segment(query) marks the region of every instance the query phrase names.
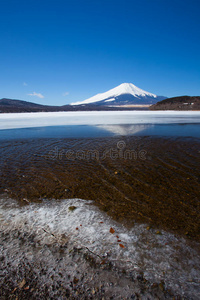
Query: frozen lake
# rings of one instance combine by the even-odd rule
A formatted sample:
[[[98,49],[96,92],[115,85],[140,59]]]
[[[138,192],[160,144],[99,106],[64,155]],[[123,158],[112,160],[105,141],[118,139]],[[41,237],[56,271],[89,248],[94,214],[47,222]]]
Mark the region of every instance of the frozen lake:
[[[57,138],[103,137],[121,135],[140,135],[144,136],[148,135],[159,136],[183,136],[200,137],[200,112],[194,112],[164,111],[158,111],[154,112],[150,111],[103,111],[99,112],[67,112],[33,113],[25,113],[3,114],[0,115],[0,139],[37,138]]]

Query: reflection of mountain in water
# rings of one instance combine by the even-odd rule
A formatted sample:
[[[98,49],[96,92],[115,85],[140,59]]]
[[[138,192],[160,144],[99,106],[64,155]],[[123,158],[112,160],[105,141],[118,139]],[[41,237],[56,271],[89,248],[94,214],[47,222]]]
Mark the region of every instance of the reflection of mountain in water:
[[[118,135],[133,135],[137,133],[145,130],[150,128],[151,127],[155,126],[153,125],[147,125],[144,124],[140,125],[100,125],[97,127],[108,131]]]

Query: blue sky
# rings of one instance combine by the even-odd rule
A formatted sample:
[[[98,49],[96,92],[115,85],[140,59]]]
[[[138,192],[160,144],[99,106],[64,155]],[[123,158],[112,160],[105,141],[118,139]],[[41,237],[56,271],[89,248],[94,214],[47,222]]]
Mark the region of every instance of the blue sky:
[[[0,98],[20,99],[45,104],[60,105],[86,99],[100,92],[104,92],[124,82],[130,82],[147,91],[168,97],[182,95],[200,95],[200,0],[143,0],[133,1],[103,0],[99,1],[83,0],[39,0],[17,0],[0,0]]]

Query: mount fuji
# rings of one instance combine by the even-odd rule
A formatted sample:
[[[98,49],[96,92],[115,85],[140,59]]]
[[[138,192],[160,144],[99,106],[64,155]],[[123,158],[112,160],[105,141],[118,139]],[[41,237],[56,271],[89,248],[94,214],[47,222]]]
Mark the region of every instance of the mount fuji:
[[[131,83],[123,83],[118,86],[106,92],[98,94],[94,96],[83,101],[72,103],[70,104],[73,105],[90,105],[107,106],[111,106],[136,105],[149,105],[157,103],[159,101],[166,99],[167,97],[162,96],[158,96],[154,94],[145,91],[137,87]]]

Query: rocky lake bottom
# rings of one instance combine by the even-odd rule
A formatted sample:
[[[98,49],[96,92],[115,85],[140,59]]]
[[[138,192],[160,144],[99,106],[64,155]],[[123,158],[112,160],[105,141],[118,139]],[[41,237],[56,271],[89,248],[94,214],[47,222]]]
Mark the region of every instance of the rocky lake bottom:
[[[200,281],[200,246],[200,181],[199,138],[168,138],[141,136],[121,136],[116,137],[88,138],[38,138],[1,140],[0,180],[1,184],[0,189],[1,197],[0,201],[1,237],[0,260],[2,266],[0,276],[0,299],[153,299],[199,299]]]

